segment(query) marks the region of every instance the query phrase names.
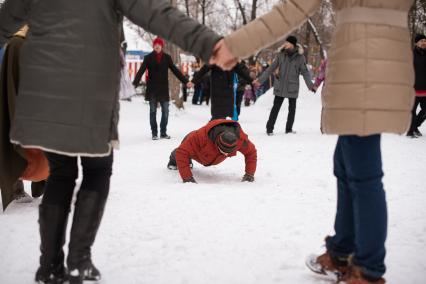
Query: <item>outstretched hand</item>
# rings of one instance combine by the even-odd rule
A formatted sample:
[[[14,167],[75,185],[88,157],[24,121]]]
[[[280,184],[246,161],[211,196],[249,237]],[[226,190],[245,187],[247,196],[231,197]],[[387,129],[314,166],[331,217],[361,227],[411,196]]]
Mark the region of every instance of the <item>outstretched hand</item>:
[[[261,85],[258,79],[257,79],[252,82],[252,83],[254,87],[259,88]]]
[[[216,44],[214,48],[213,53],[209,61],[210,66],[211,65],[215,65],[219,67],[225,71],[228,71],[232,69],[238,62],[238,60],[236,56],[234,56],[225,43],[226,42],[222,39]]]

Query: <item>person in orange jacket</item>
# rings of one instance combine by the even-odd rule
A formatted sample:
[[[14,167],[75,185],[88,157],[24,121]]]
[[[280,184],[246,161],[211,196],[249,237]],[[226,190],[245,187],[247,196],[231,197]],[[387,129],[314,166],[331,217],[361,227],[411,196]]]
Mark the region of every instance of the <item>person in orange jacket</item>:
[[[253,182],[257,164],[257,151],[254,144],[248,138],[247,134],[244,133],[239,123],[233,120],[219,119],[211,121],[203,127],[197,130],[191,132],[185,137],[180,146],[171,153],[169,162],[167,167],[172,170],[178,169],[184,183],[189,182],[196,183],[191,170],[192,166],[192,159],[205,166],[218,165],[226,159],[236,155],[239,150],[245,157],[245,174],[241,181]]]

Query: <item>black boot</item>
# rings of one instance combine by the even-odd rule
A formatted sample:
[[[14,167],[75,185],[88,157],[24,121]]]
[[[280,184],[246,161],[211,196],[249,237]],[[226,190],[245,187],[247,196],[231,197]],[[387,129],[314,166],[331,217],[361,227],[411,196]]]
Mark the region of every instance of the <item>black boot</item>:
[[[65,240],[66,230],[69,211],[70,209],[55,205],[41,204],[39,208],[39,222],[41,242],[40,248],[41,252],[40,261],[40,266],[36,273],[35,280],[38,283],[50,283],[55,284],[64,283],[67,279],[67,272],[64,266],[64,256],[63,247]]]
[[[45,181],[42,181],[38,182],[32,182],[31,185],[31,190],[32,196],[33,198],[37,198],[41,197],[44,193],[44,188],[46,183]]]
[[[101,279],[101,275],[98,269],[93,264],[91,258],[91,248],[94,242],[103,214],[106,202],[106,198],[102,198],[96,191],[79,191],[77,199],[71,232],[69,247],[69,253],[67,261],[69,272],[69,278],[70,284],[81,284],[84,280],[91,281],[97,281]]]

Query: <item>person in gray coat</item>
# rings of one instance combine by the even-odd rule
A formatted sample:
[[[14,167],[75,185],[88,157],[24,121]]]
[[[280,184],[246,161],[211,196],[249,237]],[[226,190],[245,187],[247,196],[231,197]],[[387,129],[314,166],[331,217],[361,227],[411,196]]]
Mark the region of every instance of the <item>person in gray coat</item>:
[[[271,65],[259,78],[256,82],[258,84],[264,84],[277,69],[279,69],[274,82],[274,93],[275,97],[273,106],[266,126],[268,135],[273,135],[274,126],[280,109],[285,98],[288,98],[289,102],[289,110],[286,127],[286,133],[293,133],[293,127],[296,110],[296,104],[299,92],[299,75],[302,75],[308,88],[312,91],[313,85],[311,75],[307,67],[303,52],[300,52],[297,43],[297,38],[293,36],[288,36],[282,50],[276,57]]]
[[[214,62],[225,68],[231,68],[236,61],[220,36],[181,13],[166,0],[100,0],[96,1],[78,0],[6,0],[0,10],[0,46],[24,23],[28,23],[30,31],[22,49],[20,64],[20,79],[14,123],[10,133],[12,142],[25,148],[35,148],[44,150],[49,161],[50,173],[45,189],[45,193],[39,209],[39,219],[41,242],[40,266],[36,274],[36,282],[41,283],[62,283],[68,278],[71,284],[100,279],[100,273],[92,263],[91,251],[102,217],[108,195],[113,159],[112,149],[118,144],[118,102],[120,71],[120,35],[121,15],[150,32],[159,35],[207,61]],[[69,212],[78,171],[77,157],[81,157],[83,180],[77,197],[72,224],[67,261],[69,273],[65,270],[63,249]]]

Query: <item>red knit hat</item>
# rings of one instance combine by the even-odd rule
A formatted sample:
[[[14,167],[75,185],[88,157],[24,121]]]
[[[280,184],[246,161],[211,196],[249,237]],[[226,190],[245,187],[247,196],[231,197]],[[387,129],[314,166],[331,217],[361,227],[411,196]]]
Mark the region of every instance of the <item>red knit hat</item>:
[[[155,38],[153,42],[153,46],[158,45],[162,46],[163,48],[165,44],[163,39],[159,37],[158,37],[156,38]]]

